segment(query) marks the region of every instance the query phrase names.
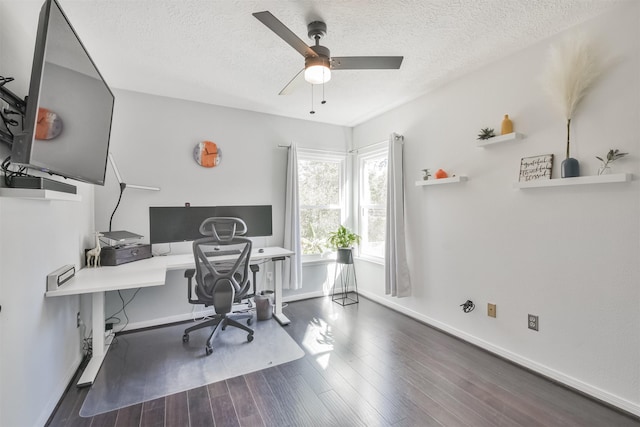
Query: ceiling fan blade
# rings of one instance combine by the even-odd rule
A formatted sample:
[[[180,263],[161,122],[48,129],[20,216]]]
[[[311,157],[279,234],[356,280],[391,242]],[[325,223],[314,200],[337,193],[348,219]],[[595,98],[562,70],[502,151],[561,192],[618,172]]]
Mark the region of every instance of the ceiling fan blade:
[[[358,69],[399,69],[403,60],[403,56],[357,56],[353,57],[331,57],[331,69],[335,70]]]
[[[296,89],[297,89],[304,80],[303,75],[304,77],[304,68],[298,72],[285,86],[279,93],[279,95],[286,95],[290,94]]]
[[[272,14],[268,11],[259,12],[253,13],[254,16],[277,35],[305,57],[317,57],[318,55],[302,40],[279,20]]]

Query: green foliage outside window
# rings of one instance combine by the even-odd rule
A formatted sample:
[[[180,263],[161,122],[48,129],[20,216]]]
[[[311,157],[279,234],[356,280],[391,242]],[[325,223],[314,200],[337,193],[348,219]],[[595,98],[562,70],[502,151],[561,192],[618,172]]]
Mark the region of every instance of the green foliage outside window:
[[[341,222],[342,209],[340,192],[342,175],[342,164],[335,160],[311,160],[301,159],[298,163],[298,175],[299,191],[301,238],[302,250],[303,254],[321,254],[328,249],[327,240],[329,233],[335,230]]]

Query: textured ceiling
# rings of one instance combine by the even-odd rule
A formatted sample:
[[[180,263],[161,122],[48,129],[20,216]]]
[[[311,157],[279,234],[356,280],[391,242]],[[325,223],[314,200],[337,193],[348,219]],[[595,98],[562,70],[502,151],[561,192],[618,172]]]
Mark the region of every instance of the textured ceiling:
[[[58,0],[108,83],[112,87],[309,120],[352,126],[416,97],[455,78],[597,15],[623,0],[395,0],[381,1],[345,0],[306,1],[190,0]],[[352,70],[334,71],[332,80],[325,85],[326,105],[318,105],[322,95],[321,85],[315,88],[315,115],[311,115],[311,86],[305,83],[290,95],[279,97],[278,93],[304,65],[303,57],[252,16],[253,12],[269,10],[303,40],[311,44],[306,35],[306,24],[314,20],[327,22],[328,32],[322,42],[335,56],[384,55],[404,55],[404,61],[400,70]],[[33,7],[20,9],[33,28],[41,1],[20,0],[20,4],[31,3]],[[5,5],[16,0],[0,0]]]

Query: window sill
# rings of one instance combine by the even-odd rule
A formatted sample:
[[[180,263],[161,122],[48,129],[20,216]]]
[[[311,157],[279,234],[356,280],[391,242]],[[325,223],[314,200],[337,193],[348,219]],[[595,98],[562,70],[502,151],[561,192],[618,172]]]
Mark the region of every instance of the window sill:
[[[336,253],[332,252],[324,255],[307,255],[303,256],[302,261],[303,266],[310,265],[314,265],[331,264],[335,263],[336,259]],[[364,256],[354,256],[354,261],[362,261],[383,266],[385,263],[383,258],[379,258],[368,256]]]
[[[355,260],[359,261],[363,261],[383,266],[385,265],[384,259],[383,258],[379,258],[367,256],[361,256],[363,255],[356,257]]]
[[[307,255],[303,256],[301,261],[303,266],[311,265],[315,265],[330,264],[335,263],[335,254],[331,254],[327,256],[319,255]]]

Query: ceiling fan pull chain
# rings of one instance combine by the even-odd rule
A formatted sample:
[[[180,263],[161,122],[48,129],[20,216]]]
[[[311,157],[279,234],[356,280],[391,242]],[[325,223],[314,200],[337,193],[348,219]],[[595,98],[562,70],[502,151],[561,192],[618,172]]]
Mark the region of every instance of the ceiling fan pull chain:
[[[322,86],[322,99],[321,103],[322,105],[326,104],[325,93],[325,84],[323,81]],[[324,69],[323,72],[324,74]]]
[[[325,71],[323,68],[323,75],[322,92],[322,99],[321,103],[322,105],[326,104],[325,93],[325,84],[326,80],[324,79],[324,75]]]
[[[314,85],[312,83],[311,88],[311,107],[310,114],[315,114],[314,108],[313,106],[314,102],[313,93],[313,89]]]

